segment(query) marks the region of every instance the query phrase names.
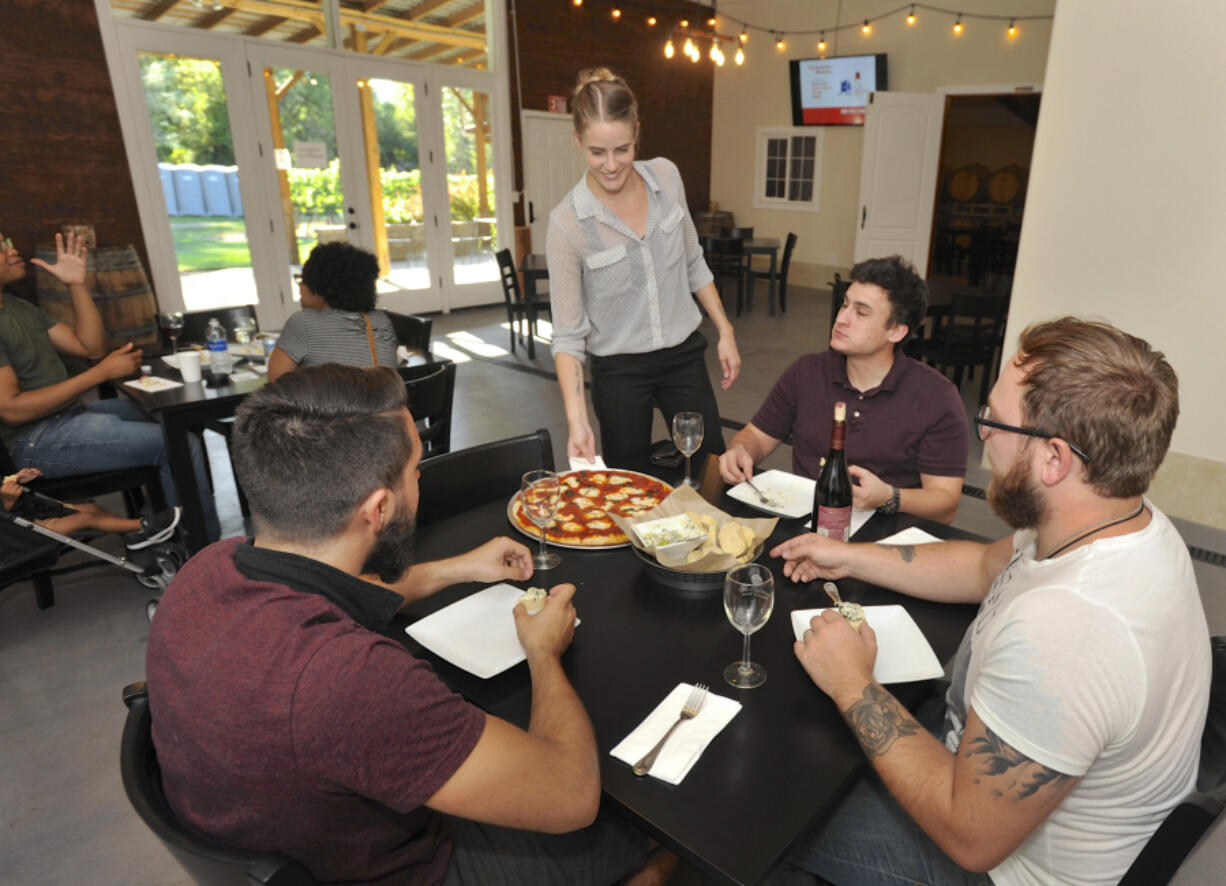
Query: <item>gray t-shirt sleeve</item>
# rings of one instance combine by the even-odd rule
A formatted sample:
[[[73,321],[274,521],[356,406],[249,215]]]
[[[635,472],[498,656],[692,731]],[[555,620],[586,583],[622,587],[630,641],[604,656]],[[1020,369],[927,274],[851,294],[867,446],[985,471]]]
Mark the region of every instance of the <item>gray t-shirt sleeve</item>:
[[[277,341],[278,346],[296,363],[301,364],[310,350],[310,345],[307,319],[305,310],[300,310],[287,320]]]

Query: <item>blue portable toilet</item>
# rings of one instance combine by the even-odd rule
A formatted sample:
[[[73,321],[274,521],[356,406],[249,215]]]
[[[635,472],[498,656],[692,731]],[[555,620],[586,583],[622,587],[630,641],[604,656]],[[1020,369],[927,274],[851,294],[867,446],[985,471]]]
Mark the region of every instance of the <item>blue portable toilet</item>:
[[[206,165],[201,167],[200,174],[204,199],[205,214],[209,216],[220,216],[229,217],[233,215],[229,198],[229,191],[227,181],[227,167],[216,165]]]
[[[174,165],[167,163],[159,163],[158,168],[167,211],[170,216],[177,216],[179,213],[174,184]]]
[[[238,174],[238,167],[227,167],[226,177],[232,215],[238,217],[243,217],[243,212]]]
[[[180,164],[173,170],[176,199],[180,215],[201,216],[206,215],[204,197],[201,180],[200,167],[194,164]]]

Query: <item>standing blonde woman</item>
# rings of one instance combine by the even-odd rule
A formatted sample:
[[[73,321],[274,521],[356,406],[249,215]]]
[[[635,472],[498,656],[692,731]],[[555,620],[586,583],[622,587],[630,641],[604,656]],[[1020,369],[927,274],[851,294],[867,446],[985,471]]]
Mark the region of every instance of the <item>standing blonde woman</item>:
[[[637,101],[625,81],[603,68],[580,72],[571,100],[575,139],[589,170],[550,215],[547,248],[553,329],[552,349],[568,420],[568,455],[592,458],[596,447],[584,395],[584,358],[590,357],[593,402],[607,465],[640,469],[649,468],[653,407],[658,405],[667,425],[678,410],[703,413],[706,437],[699,455],[724,451],[717,404],[703,357],[707,342],[698,329],[701,319],[694,295],[711,318],[719,335],[717,349],[722,371],[721,387],[728,390],[739,374],[741,362],[732,329],[703,256],[676,165],[664,158],[636,161],[639,126]]]

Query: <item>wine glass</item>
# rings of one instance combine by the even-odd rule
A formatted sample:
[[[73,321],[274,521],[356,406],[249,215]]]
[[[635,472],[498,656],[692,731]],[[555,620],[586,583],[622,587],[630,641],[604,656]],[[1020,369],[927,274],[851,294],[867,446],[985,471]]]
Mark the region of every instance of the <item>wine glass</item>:
[[[768,568],[759,564],[750,563],[736,567],[727,573],[724,588],[724,607],[729,620],[744,636],[742,660],[731,663],[724,669],[723,676],[730,685],[739,688],[754,688],[764,684],[767,676],[765,668],[759,664],[752,663],[750,659],[750,635],[766,624],[773,610],[774,596],[773,574]]]
[[[184,325],[184,317],[182,312],[173,312],[161,314],[159,318],[161,327],[165,335],[171,340],[172,346],[172,354],[177,353],[177,339]]]
[[[679,412],[674,414],[672,422],[672,432],[673,442],[686,458],[686,470],[684,482],[686,486],[695,487],[699,484],[691,478],[691,457],[701,446],[704,436],[704,426],[702,413],[692,412]]]
[[[557,567],[561,561],[559,554],[547,550],[545,530],[554,517],[560,502],[560,483],[556,472],[545,470],[532,470],[522,476],[520,500],[524,513],[540,530],[540,552],[532,558],[536,570],[547,570]]]

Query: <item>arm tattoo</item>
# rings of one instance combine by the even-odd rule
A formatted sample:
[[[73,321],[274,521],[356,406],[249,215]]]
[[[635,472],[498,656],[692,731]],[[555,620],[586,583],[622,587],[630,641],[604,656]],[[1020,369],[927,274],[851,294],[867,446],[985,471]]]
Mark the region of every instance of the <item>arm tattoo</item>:
[[[985,735],[971,740],[965,753],[967,758],[974,756],[982,757],[980,776],[994,776],[1010,773],[1014,779],[1008,790],[1016,793],[1016,799],[1024,799],[1036,793],[1045,786],[1052,783],[1059,784],[1072,778],[1035,762],[1009,745],[985,726]],[[998,795],[1004,796],[1005,791],[997,791]],[[1024,771],[1018,767],[1027,767]]]
[[[844,714],[844,718],[865,750],[866,756],[871,760],[886,753],[898,738],[921,732],[921,726],[905,710],[892,695],[879,685],[870,683],[865,689],[861,698],[848,707]]]
[[[903,562],[909,564],[914,560],[916,553],[914,545],[887,545],[897,551]]]

